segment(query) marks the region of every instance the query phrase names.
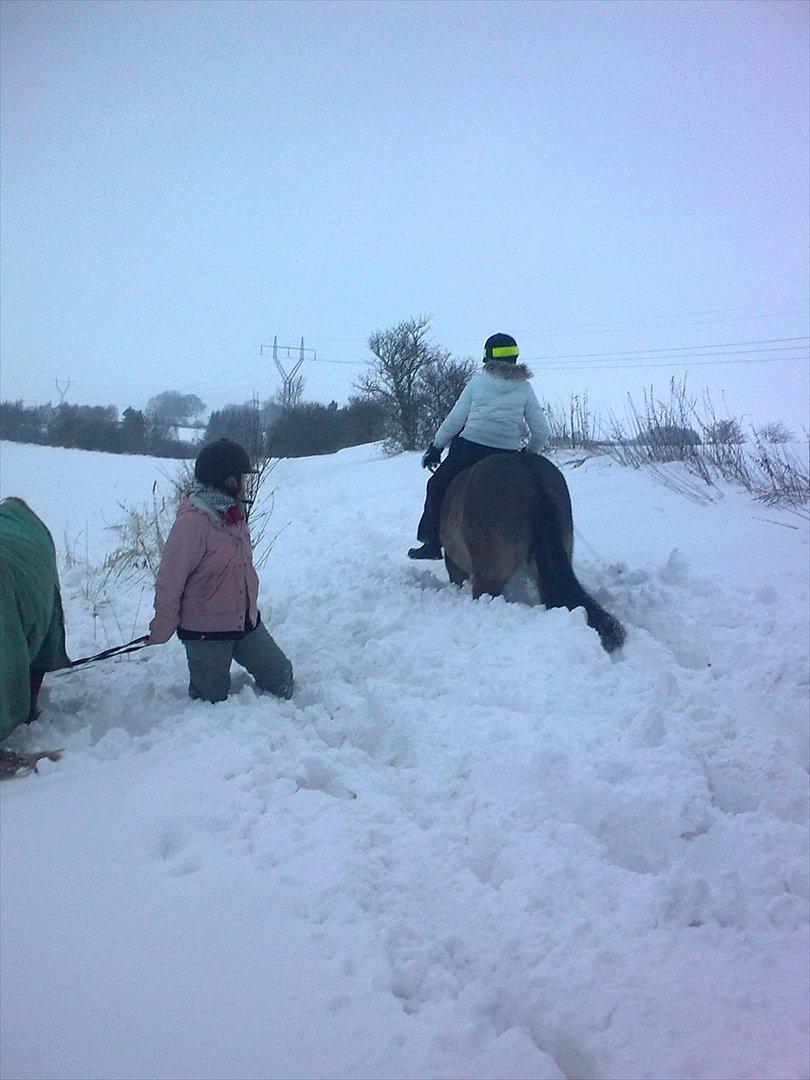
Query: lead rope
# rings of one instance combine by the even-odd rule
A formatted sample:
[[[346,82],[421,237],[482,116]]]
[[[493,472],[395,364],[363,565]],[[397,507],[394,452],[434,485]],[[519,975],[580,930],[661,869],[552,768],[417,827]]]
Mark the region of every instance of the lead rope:
[[[598,553],[584,536],[579,528],[574,526],[574,534],[578,542],[586,548],[594,560],[603,568],[607,568],[609,564]]]
[[[144,635],[129,642],[103,651],[97,654],[71,661],[63,670],[67,671],[78,666],[102,660],[117,655],[122,655],[140,650],[147,647],[146,643],[148,639],[148,635]]]

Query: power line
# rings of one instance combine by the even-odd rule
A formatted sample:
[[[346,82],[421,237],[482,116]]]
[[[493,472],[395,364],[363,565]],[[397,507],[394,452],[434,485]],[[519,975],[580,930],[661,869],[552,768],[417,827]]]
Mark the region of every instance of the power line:
[[[642,368],[727,365],[783,360],[806,359],[803,355],[758,357],[759,353],[794,353],[807,347],[803,344],[786,345],[790,342],[810,342],[809,336],[801,336],[684,346],[675,346],[657,349],[533,356],[525,359],[546,364],[548,370],[618,370],[628,368]],[[207,391],[218,391],[231,380],[242,378],[256,371],[256,358],[250,358],[197,383],[198,388]],[[312,363],[357,367],[369,363],[368,359],[345,360],[320,357],[313,358]],[[651,363],[637,364],[599,364],[600,359],[614,361],[633,358],[650,359]],[[727,360],[729,356],[757,357],[753,359]],[[577,360],[591,360],[590,364],[570,364]],[[767,346],[766,348],[738,349],[745,346]],[[664,359],[678,360],[677,364],[662,363]],[[703,357],[723,357],[712,361],[704,360]],[[720,353],[706,350],[729,350]],[[661,357],[661,361],[655,361],[655,357]]]
[[[587,361],[567,360],[563,361],[541,362],[544,369],[553,370],[573,365],[584,368],[600,369],[606,363],[614,363],[622,361],[646,361],[653,366],[660,361],[670,360],[686,363],[693,361],[699,362],[711,357],[727,358],[736,356],[749,357],[760,357],[764,360],[784,360],[801,359],[807,350],[807,346],[798,346],[790,350],[736,350],[701,353],[684,353],[680,355],[669,354],[662,356],[636,356],[619,354],[604,361],[591,360]],[[773,352],[787,353],[787,355],[773,356]],[[738,362],[757,362],[755,359]]]
[[[207,390],[216,390],[225,385],[230,379],[246,376],[256,371],[257,367],[257,360],[255,356],[247,360],[238,361],[236,364],[205,379],[200,380],[197,384],[198,389]],[[279,346],[276,341],[276,350],[284,350],[288,358],[291,351],[300,354],[303,343],[303,338],[300,346]],[[315,350],[306,349],[305,353],[313,353],[311,358],[308,354],[306,358],[308,363],[316,358]],[[262,350],[272,346],[260,346],[259,361],[262,356]],[[278,364],[278,360],[275,356],[274,361]]]
[[[803,312],[807,310],[810,300],[795,300],[775,304],[747,305],[681,313],[676,315],[662,315],[628,321],[617,326],[603,323],[582,323],[556,327],[541,327],[540,332],[544,334],[558,334],[571,332],[608,333],[636,327],[655,326],[667,322],[696,318],[709,315],[718,315],[722,317],[701,324],[709,325],[713,322],[746,321],[744,316],[729,313],[750,312],[749,320],[790,317],[794,313],[776,310],[780,308],[800,308]]]
[[[586,364],[568,363],[548,366],[544,369],[549,373],[560,373],[585,371],[596,372],[635,369],[640,370],[652,370],[660,368],[689,368],[697,366],[733,366],[742,364],[772,362],[787,362],[793,360],[806,361],[810,358],[810,354],[787,356],[767,356],[738,360],[722,359],[707,360],[688,356],[682,357],[675,362],[669,363],[670,358],[658,361],[652,360],[648,363],[634,363]],[[204,382],[197,385],[208,392],[218,390],[230,381],[239,378],[239,372],[233,371],[216,376],[214,383]],[[315,362],[322,363],[359,365],[366,364],[365,360],[349,361],[319,359]],[[242,370],[241,375],[247,375],[250,371]],[[724,357],[729,354],[717,354]]]
[[[806,349],[806,345],[796,345],[784,347],[772,347],[760,349],[750,349],[730,350],[723,344],[676,347],[664,349],[630,351],[626,352],[582,354],[528,357],[527,360],[533,362],[548,362],[563,361],[562,366],[570,366],[567,361],[579,359],[622,359],[626,357],[652,358],[660,354],[667,354],[664,358],[676,358],[673,354],[681,352],[687,354],[681,358],[685,361],[692,359],[688,354],[694,350],[697,361],[703,357],[753,356],[762,353],[795,353]],[[350,360],[327,359],[319,356],[315,362],[321,363],[356,366],[368,363],[366,359]],[[808,342],[809,337],[795,338],[769,339],[753,342],[728,343],[729,345],[764,344],[768,341],[791,341]],[[802,356],[772,357],[762,359],[802,359]],[[722,349],[727,351],[709,352],[696,350],[711,350]],[[601,365],[593,364],[579,366],[596,368]],[[653,364],[637,366],[662,366]],[[741,362],[758,362],[756,361],[737,361]]]
[[[579,364],[561,365],[546,369],[551,373],[560,373],[570,371],[601,371],[635,369],[651,370],[660,367],[686,369],[697,366],[737,365],[753,363],[779,362],[784,363],[791,360],[810,361],[810,352],[806,355],[787,357],[762,357],[757,359],[729,360],[695,360],[690,357],[686,357],[675,363],[661,362],[620,364],[596,365],[585,365]]]
[[[666,349],[619,352],[579,354],[567,354],[555,356],[539,356],[525,358],[532,362],[547,362],[605,358],[612,359],[637,356],[641,357],[697,350],[717,349],[727,347],[720,344],[696,346],[672,347]],[[255,365],[255,360],[252,359],[200,382],[198,386],[203,388],[220,383],[240,374],[247,374],[249,369]],[[742,350],[738,353],[734,352],[703,353],[698,355],[720,356],[737,355],[749,355],[760,352],[797,351],[805,346],[795,345],[783,349]],[[318,363],[354,366],[368,364],[368,359],[344,360],[318,357],[310,363]],[[728,343],[729,345],[764,344],[768,341],[806,341],[810,339],[804,338],[765,339],[757,342]],[[687,355],[682,359],[690,359]]]
[[[706,362],[706,357],[721,358],[728,363],[753,363],[769,361],[788,361],[805,359],[806,349],[802,352],[794,352],[788,355],[774,356],[769,354],[760,356],[765,350],[757,350],[746,352],[724,352],[701,354],[687,354],[680,356],[672,356],[639,358],[627,357],[627,361],[632,363],[636,359],[643,360],[636,366],[659,366],[663,361],[670,360],[685,364]],[[607,363],[592,361],[588,362],[568,361],[542,364],[542,370],[563,370],[572,366],[585,370],[601,370],[606,366],[624,361],[624,357],[611,358]],[[737,361],[726,358],[738,355],[751,358]]]
[[[222,385],[226,384],[229,380],[249,374],[256,369],[256,358],[252,357],[249,361],[240,361],[236,365],[220,371],[206,379],[199,380],[196,384],[198,390],[206,390],[215,389]]]
[[[773,339],[759,339],[750,341],[726,343],[715,343],[703,345],[677,346],[655,349],[618,351],[614,352],[599,352],[583,354],[564,354],[529,357],[528,360],[537,361],[622,357],[651,355],[664,353],[687,352],[710,349],[730,349],[745,346],[775,345],[787,342],[805,342],[810,341],[810,336]],[[799,348],[803,346],[794,345],[787,348]],[[782,351],[775,349],[765,349],[764,351]]]
[[[802,313],[808,310],[810,299],[803,299],[769,304],[733,306],[667,315],[652,316],[646,319],[631,320],[617,326],[592,323],[571,324],[554,328],[540,327],[537,332],[543,334],[555,334],[584,329],[607,333],[634,327],[647,326],[711,315],[727,315],[725,319],[713,321],[747,321],[730,313],[740,312],[761,313],[754,316],[758,320],[764,318],[791,318],[793,313],[777,309],[792,308],[800,308]],[[326,337],[319,340],[335,344],[346,345],[356,348],[359,343],[359,338]],[[711,325],[711,322],[697,325]],[[342,361],[342,363],[351,363],[351,361]]]
[[[197,383],[197,388],[206,392],[217,392],[227,385],[230,381],[256,375],[257,378],[264,378],[265,372],[261,371],[257,374],[257,364],[256,357],[252,357],[248,360],[244,360]],[[362,364],[367,362],[363,360],[353,361],[329,361],[317,356],[314,350],[306,349],[307,354],[311,351],[314,355],[305,357],[307,363],[341,363]],[[290,346],[289,350],[300,353],[301,345],[297,346]],[[288,347],[277,345],[277,349],[288,349]],[[264,349],[271,346],[263,346]]]
[[[368,364],[370,361],[365,359],[351,360],[345,360],[327,359],[322,357],[313,362],[322,363],[326,363],[348,365]]]

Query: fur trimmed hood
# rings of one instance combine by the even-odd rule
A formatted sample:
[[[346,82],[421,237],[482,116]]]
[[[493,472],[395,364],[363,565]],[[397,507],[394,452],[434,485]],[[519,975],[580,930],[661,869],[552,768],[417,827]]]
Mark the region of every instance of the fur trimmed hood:
[[[484,363],[483,368],[488,374],[508,380],[523,381],[532,378],[532,373],[526,364],[520,363],[520,364],[507,360],[492,360]]]

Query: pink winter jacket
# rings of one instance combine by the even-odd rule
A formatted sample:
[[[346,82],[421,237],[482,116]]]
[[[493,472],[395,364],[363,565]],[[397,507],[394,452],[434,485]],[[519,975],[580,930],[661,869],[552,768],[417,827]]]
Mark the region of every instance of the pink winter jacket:
[[[155,585],[155,616],[150,625],[150,643],[155,644],[167,642],[179,627],[196,632],[243,631],[247,613],[254,625],[257,620],[258,578],[253,565],[249,529],[245,520],[227,525],[213,510],[209,512],[188,499],[183,499],[166,542]]]

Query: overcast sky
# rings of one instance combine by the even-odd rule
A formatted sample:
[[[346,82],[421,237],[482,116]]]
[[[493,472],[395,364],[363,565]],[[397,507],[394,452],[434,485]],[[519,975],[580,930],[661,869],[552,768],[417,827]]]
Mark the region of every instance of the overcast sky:
[[[808,5],[801,0],[738,2],[370,2],[33,2],[2,3],[2,397],[38,402],[58,398],[54,380],[70,381],[69,400],[139,406],[163,388],[197,392],[210,406],[276,392],[279,378],[260,345],[307,341],[319,359],[304,366],[307,398],[345,401],[361,369],[370,333],[417,313],[432,313],[434,340],[460,356],[480,357],[483,340],[494,331],[513,333],[534,370],[538,395],[555,400],[587,390],[594,405],[620,407],[624,393],[683,374],[753,420],[808,425],[808,251]]]

